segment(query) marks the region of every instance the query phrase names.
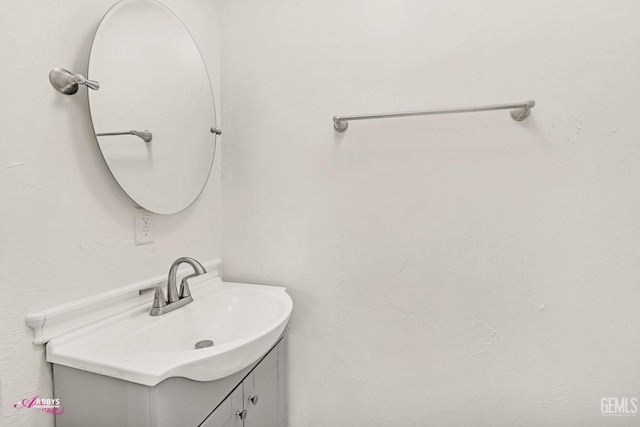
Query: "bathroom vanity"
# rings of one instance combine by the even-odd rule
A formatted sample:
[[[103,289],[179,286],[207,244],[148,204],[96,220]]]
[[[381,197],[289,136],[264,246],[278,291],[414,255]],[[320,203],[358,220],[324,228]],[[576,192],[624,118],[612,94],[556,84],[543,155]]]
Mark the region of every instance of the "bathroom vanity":
[[[64,413],[56,418],[57,427],[203,427],[280,427],[286,425],[285,416],[286,395],[284,370],[285,366],[284,344],[281,337],[264,357],[239,372],[218,380],[201,382],[177,377],[168,378],[155,386],[151,387],[60,365],[54,363],[54,385],[55,395],[64,407]]]
[[[193,302],[155,316],[150,293],[144,291],[165,280],[162,276],[27,316],[27,324],[34,329],[34,344],[46,344],[46,358],[53,366],[54,395],[61,405],[56,420],[56,427],[280,427],[286,424],[285,356],[285,329],[292,312],[293,302],[284,287],[221,281],[218,261],[208,272],[191,278],[192,270],[183,270],[177,275],[190,281]],[[121,311],[107,315],[99,309]],[[93,316],[101,314],[101,321]]]
[[[47,360],[53,364],[54,395],[65,409],[56,419],[56,427],[228,427],[280,427],[285,425],[285,350],[283,334],[292,310],[292,301],[283,287],[223,282],[215,272],[193,278],[200,281],[192,287],[193,303],[159,316],[150,315],[151,305],[147,302],[124,312],[52,339],[47,344]]]

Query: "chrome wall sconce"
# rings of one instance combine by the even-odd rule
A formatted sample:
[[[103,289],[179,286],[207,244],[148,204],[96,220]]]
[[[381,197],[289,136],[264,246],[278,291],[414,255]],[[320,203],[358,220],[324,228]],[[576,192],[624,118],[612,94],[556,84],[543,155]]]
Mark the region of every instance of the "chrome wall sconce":
[[[50,71],[49,79],[53,87],[59,92],[66,95],[70,95],[75,94],[78,90],[80,84],[84,85],[93,90],[98,90],[100,86],[99,82],[87,79],[83,76],[79,74],[74,74],[65,69],[59,68],[55,68]]]

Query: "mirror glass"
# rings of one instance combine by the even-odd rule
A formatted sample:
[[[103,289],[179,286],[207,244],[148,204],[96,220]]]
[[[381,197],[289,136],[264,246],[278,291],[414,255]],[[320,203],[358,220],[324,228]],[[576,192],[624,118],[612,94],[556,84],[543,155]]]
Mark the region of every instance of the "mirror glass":
[[[160,214],[172,214],[183,210],[195,201],[205,186],[212,167],[216,145],[216,136],[211,130],[216,127],[216,115],[211,85],[203,59],[191,35],[179,19],[165,6],[154,0],[123,0],[112,7],[101,21],[94,38],[89,59],[88,77],[100,83],[100,90],[89,92],[89,103],[94,131],[104,159],[116,181],[135,203],[152,212]]]

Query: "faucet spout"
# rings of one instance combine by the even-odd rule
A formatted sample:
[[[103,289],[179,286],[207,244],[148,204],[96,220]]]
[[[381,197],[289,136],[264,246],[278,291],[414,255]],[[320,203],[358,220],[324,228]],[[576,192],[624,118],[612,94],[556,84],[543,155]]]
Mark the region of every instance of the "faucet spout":
[[[167,300],[168,304],[177,302],[180,298],[177,287],[177,271],[180,265],[184,263],[189,264],[193,268],[194,272],[193,276],[197,276],[206,273],[206,270],[201,263],[194,259],[189,257],[182,257],[174,261],[170,268],[167,285]]]

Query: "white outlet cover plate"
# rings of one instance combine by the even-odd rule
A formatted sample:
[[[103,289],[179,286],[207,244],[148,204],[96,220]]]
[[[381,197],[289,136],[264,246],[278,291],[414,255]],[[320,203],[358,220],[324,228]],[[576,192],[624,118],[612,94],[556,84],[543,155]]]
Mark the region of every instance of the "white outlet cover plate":
[[[136,209],[134,217],[135,245],[139,245],[150,244],[154,242],[153,225],[153,217],[151,213],[145,210],[141,209]]]

